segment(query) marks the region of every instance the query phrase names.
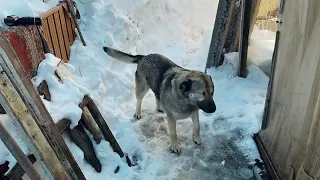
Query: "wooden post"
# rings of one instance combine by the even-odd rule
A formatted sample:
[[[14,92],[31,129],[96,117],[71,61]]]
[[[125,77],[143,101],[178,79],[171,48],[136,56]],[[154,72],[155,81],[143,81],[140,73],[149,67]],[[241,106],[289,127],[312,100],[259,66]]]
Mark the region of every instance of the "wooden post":
[[[26,156],[22,150],[11,135],[10,134],[3,125],[0,119],[0,137],[3,142],[20,165],[22,169],[26,172],[30,179],[35,180],[41,180],[41,176],[39,174],[35,169],[33,165]]]
[[[32,122],[36,123],[38,127],[51,147],[49,151],[50,153],[53,149],[54,154],[47,153],[51,158],[58,157],[58,161],[54,163],[50,161],[48,165],[52,170],[58,169],[62,172],[54,172],[55,176],[61,177],[65,177],[61,179],[69,179],[66,177],[70,177],[73,179],[86,179],[65,142],[59,131],[42,101],[38,93],[35,89],[31,80],[31,79],[22,68],[20,64],[20,61],[13,50],[5,36],[0,32],[0,45],[4,51],[0,52],[0,54],[5,54],[7,57],[0,59],[0,63],[3,68],[3,71],[6,72],[10,80],[13,84],[23,101],[26,102],[25,106],[28,112],[28,113],[32,114],[33,119]],[[67,176],[60,167],[59,164],[62,164],[62,168],[67,171]]]
[[[216,67],[222,64],[223,60],[223,51],[226,41],[226,39],[234,39],[237,35],[237,31],[230,30],[231,26],[234,28],[238,21],[237,18],[237,13],[240,8],[237,4],[238,0],[220,0],[219,3],[217,11],[215,23],[213,31],[211,40],[210,47],[207,60],[206,67],[207,68],[214,66]],[[234,42],[229,42],[227,43],[231,46],[230,47],[234,46]],[[233,38],[229,35],[229,38],[228,35],[229,31],[233,33]]]
[[[239,46],[239,59],[240,63],[239,68],[239,76],[245,78],[246,78],[248,73],[247,68],[247,58],[248,48],[249,36],[251,20],[251,11],[252,5],[251,7],[252,0],[241,0],[242,4],[241,19],[240,41]]]
[[[75,24],[79,35],[82,42],[85,47],[86,45],[86,43],[83,37],[82,33],[78,24],[76,16],[74,10],[73,11],[74,6],[72,0],[66,0],[68,7],[70,15],[71,13],[72,20],[73,20]]]

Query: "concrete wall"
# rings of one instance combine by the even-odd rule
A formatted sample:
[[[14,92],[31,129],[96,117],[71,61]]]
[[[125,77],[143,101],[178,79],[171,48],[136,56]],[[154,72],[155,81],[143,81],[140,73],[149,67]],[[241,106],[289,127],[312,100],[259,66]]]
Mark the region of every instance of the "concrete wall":
[[[284,2],[283,17],[283,24],[279,27],[280,35],[278,52],[273,85],[271,92],[270,108],[267,120],[267,128],[258,133],[267,151],[279,174],[281,179],[290,180],[320,179],[320,92],[320,0],[287,0]]]

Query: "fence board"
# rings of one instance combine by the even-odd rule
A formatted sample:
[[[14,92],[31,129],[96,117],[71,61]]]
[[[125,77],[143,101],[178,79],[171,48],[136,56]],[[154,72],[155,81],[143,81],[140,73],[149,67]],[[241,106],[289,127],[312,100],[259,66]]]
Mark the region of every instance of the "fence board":
[[[63,36],[61,25],[60,17],[59,12],[57,12],[53,14],[54,16],[55,23],[56,27],[57,34],[58,36],[59,46],[61,54],[61,55],[60,59],[61,57],[66,63],[67,59],[68,61],[65,47],[64,37]]]
[[[68,36],[68,32],[67,28],[66,19],[63,9],[59,9],[59,13],[61,21],[61,25],[64,39],[66,51],[68,59],[69,59],[70,53],[70,48],[71,44]]]
[[[59,58],[63,59],[66,63],[69,60],[70,56],[70,51],[71,51],[70,47],[73,43],[75,39],[76,34],[75,31],[76,25],[73,19],[69,16],[68,11],[68,7],[66,3],[62,3],[56,7],[46,12],[41,15],[43,25],[42,26],[45,38],[47,41],[49,46],[52,50],[54,55]]]
[[[52,39],[54,52],[55,56],[59,57],[60,59],[61,57],[61,56],[59,44],[57,35],[56,30],[54,19],[53,15],[51,15],[48,17],[48,21],[50,32]]]
[[[43,19],[42,22],[42,26],[45,38],[50,49],[50,51],[54,52],[53,51],[53,46],[51,37],[48,23],[48,19]]]

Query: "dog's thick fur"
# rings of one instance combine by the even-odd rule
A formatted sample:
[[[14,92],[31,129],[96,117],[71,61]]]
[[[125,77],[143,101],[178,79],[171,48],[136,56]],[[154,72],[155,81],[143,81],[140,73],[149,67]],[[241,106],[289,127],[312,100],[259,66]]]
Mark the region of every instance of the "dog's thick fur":
[[[176,153],[180,153],[181,150],[177,139],[176,126],[176,121],[190,117],[193,122],[193,141],[200,146],[201,141],[200,137],[199,110],[200,109],[207,113],[214,113],[216,110],[216,106],[213,100],[214,87],[211,77],[199,71],[189,70],[182,68],[164,56],[157,54],[151,54],[146,56],[140,55],[135,56],[107,47],[103,47],[104,51],[110,56],[123,62],[128,63],[138,63],[135,75],[136,93],[137,104],[136,105],[136,111],[134,116],[137,120],[141,118],[141,106],[142,100],[150,87],[154,93],[156,98],[157,110],[161,112],[164,111],[168,117],[168,123],[171,145],[171,150]]]

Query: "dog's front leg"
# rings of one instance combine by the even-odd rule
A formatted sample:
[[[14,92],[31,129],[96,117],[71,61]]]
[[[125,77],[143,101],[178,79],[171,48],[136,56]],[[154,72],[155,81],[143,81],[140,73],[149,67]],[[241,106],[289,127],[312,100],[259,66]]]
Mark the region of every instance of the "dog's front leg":
[[[200,131],[199,116],[199,112],[198,110],[192,113],[192,118],[191,116],[193,123],[193,140],[195,144],[199,145],[201,144]]]
[[[171,150],[175,153],[180,153],[181,151],[181,149],[178,142],[176,128],[176,120],[173,118],[169,116],[168,117],[168,124],[170,140],[170,146]]]

